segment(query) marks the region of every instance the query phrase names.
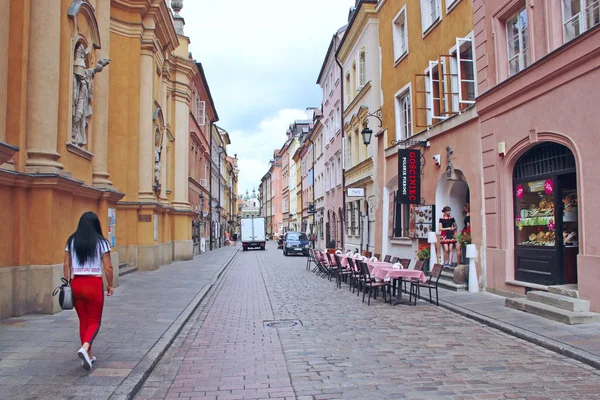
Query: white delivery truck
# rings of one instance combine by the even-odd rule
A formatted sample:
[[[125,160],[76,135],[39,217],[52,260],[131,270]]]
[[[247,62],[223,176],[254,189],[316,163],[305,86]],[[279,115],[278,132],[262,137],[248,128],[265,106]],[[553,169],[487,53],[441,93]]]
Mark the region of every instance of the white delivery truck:
[[[265,235],[265,219],[261,217],[254,217],[250,218],[241,218],[241,237],[243,252],[253,247],[257,247],[265,251],[266,236]]]

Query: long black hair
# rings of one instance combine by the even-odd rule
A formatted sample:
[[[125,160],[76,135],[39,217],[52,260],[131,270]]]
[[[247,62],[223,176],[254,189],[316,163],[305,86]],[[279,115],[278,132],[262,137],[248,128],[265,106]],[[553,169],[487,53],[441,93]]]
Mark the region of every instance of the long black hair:
[[[83,214],[80,218],[77,229],[74,234],[72,234],[67,243],[69,249],[71,249],[71,244],[73,244],[74,251],[80,263],[83,264],[92,259],[96,258],[98,254],[97,249],[99,242],[106,241],[102,233],[100,222],[97,215],[93,212],[89,211]]]

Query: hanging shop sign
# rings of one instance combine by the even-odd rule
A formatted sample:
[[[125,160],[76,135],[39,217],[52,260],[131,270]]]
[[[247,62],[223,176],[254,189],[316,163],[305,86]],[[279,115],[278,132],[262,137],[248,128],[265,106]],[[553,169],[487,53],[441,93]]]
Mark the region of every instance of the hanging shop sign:
[[[397,201],[401,204],[420,204],[421,195],[420,149],[400,149],[398,153],[398,166],[399,170],[398,174],[399,184]]]

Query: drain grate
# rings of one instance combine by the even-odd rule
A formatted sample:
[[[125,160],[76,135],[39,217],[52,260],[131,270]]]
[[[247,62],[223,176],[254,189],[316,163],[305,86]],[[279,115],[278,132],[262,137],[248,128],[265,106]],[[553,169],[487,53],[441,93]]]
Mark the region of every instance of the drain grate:
[[[264,327],[271,328],[279,329],[284,328],[293,328],[297,327],[302,326],[302,322],[298,319],[288,319],[284,320],[264,321],[263,322]]]

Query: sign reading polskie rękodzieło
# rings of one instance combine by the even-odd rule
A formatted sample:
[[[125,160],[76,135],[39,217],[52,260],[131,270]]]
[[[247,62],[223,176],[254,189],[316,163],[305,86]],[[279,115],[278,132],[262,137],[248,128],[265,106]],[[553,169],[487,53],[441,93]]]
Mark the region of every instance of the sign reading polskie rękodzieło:
[[[398,165],[399,171],[398,176],[399,182],[397,202],[401,204],[419,204],[421,196],[420,149],[399,149],[398,154]]]

